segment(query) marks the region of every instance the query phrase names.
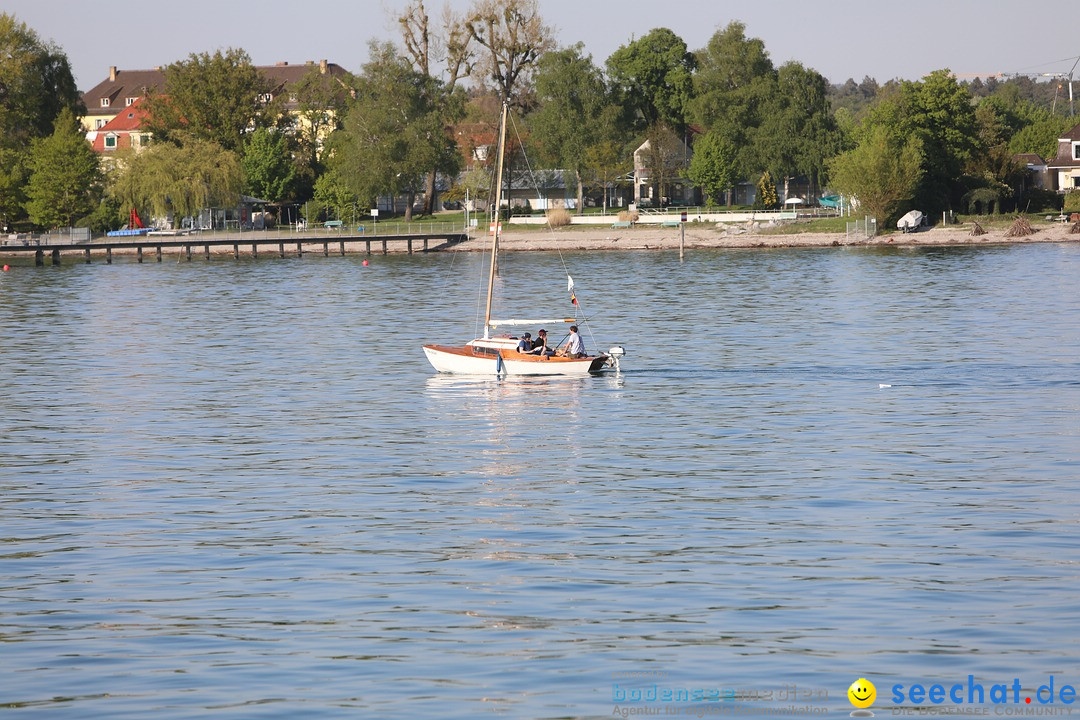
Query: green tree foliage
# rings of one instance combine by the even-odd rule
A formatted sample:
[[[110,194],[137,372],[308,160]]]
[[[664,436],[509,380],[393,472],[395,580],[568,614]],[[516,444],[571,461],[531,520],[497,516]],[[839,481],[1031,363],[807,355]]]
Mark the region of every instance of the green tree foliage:
[[[689,104],[693,95],[693,73],[696,63],[693,55],[688,52],[686,44],[678,35],[666,28],[657,28],[642,37],[619,48],[608,59],[606,65],[615,96],[631,115],[631,124],[639,130],[664,124],[681,134],[688,121]]]
[[[86,139],[77,120],[70,109],[64,108],[56,119],[54,132],[49,136],[35,140],[31,148],[30,174],[26,192],[28,199],[25,206],[32,222],[42,227],[70,226],[95,208],[99,200],[101,173],[98,159]]]
[[[85,111],[73,77],[68,59],[61,49],[41,39],[33,30],[10,14],[0,12],[0,142],[9,147],[28,144],[34,139],[52,134],[54,120],[64,108],[79,116]]]
[[[702,189],[708,199],[718,205],[725,192],[729,190],[738,179],[736,172],[736,148],[732,142],[718,133],[708,133],[695,143],[694,154],[690,164],[688,177]]]
[[[399,26],[406,57],[421,75],[429,79],[445,78],[444,82],[433,86],[442,89],[437,103],[443,108],[444,121],[448,130],[461,117],[463,104],[461,96],[457,89],[457,82],[472,71],[474,58],[473,27],[465,18],[453,12],[448,5],[444,8],[441,29],[432,28],[432,19],[427,11],[423,0],[411,0],[395,18]],[[434,210],[436,192],[437,168],[433,167],[428,170],[425,180],[424,194],[425,200],[424,213],[430,215]],[[439,73],[435,66],[441,61],[445,61],[444,73]]]
[[[136,207],[145,218],[149,215],[158,218],[172,217],[176,219],[196,215],[206,207],[234,207],[238,201],[243,177],[239,159],[235,153],[209,141],[193,140],[181,146],[165,143],[156,143],[144,151],[129,158],[111,187],[111,193],[126,208]]]
[[[33,30],[9,13],[0,13],[0,214],[4,224],[24,216],[25,191],[29,173],[29,151],[34,140],[49,136],[53,131],[53,122],[64,108],[78,116],[85,112],[67,57],[58,47],[41,39]]]
[[[406,207],[406,218],[411,218],[412,199],[422,186],[425,174],[432,168],[454,175],[460,166],[460,154],[455,143],[445,128],[446,106],[440,102],[442,95],[439,81],[420,74],[388,44],[371,43],[369,60],[357,80],[357,97],[345,119],[344,128],[332,137],[332,155],[328,162],[328,171],[334,175],[330,183],[344,188],[367,202],[372,202],[380,195],[396,196],[405,193],[411,198]]]
[[[711,37],[706,47],[695,54],[698,70],[694,78],[695,97],[692,104],[692,116],[706,131],[719,133],[730,140],[738,150],[737,171],[743,178],[766,168],[754,141],[755,130],[762,125],[772,98],[777,94],[776,73],[762,40],[745,36],[745,24],[732,22]]]
[[[250,195],[273,202],[278,202],[286,198],[290,192],[296,176],[296,169],[293,164],[287,138],[284,133],[264,128],[259,128],[250,134],[245,142],[242,163],[246,190]]]
[[[771,176],[770,172],[766,170],[759,179],[757,185],[757,192],[754,207],[757,209],[774,209],[778,206],[779,200],[776,189],[776,185]]]
[[[1063,206],[1063,212],[1068,213],[1080,212],[1080,190],[1073,189],[1065,194]]]
[[[229,151],[241,152],[245,133],[253,127],[271,127],[281,116],[279,99],[268,101],[273,88],[252,64],[246,51],[231,48],[224,51],[218,50],[212,55],[208,53],[192,54],[187,60],[171,64],[164,69],[165,80],[162,92],[149,94],[145,101],[148,109],[147,126],[157,141],[183,142],[187,139],[197,139],[214,143]]]
[[[1062,117],[1031,102],[1025,101],[1011,107],[1010,111],[1013,122],[1011,126],[1012,131],[1008,141],[1010,153],[1035,153],[1045,159],[1052,159],[1057,152],[1059,138],[1075,125],[1075,118]]]
[[[316,178],[323,170],[322,158],[326,140],[332,132],[340,127],[352,92],[353,82],[350,77],[342,81],[335,76],[321,73],[318,67],[312,66],[300,80],[290,86],[291,95],[296,100],[291,137],[294,143],[296,172],[299,185],[310,190]]]
[[[785,199],[788,195],[788,183],[793,177],[804,176],[820,187],[825,181],[826,161],[839,151],[840,139],[829,105],[826,79],[818,73],[795,62],[789,62],[779,68],[776,77],[776,90],[766,105],[767,110],[761,124],[753,134],[758,162],[783,180]]]
[[[579,44],[573,47],[545,54],[540,60],[535,80],[537,108],[529,117],[529,126],[533,141],[539,146],[541,157],[549,166],[573,171],[576,179],[578,212],[583,212],[584,179],[589,163],[589,149],[610,137],[613,126],[613,114],[608,103],[607,89],[600,71],[593,63],[591,57],[583,55],[583,45]]]
[[[354,215],[358,205],[362,208],[366,207],[366,201],[362,200],[339,180],[337,176],[331,171],[320,176],[315,183],[312,203],[314,207],[309,209],[313,213],[307,220],[312,221],[320,217],[331,219],[355,219]]]
[[[830,160],[831,186],[840,193],[856,199],[861,210],[873,216],[880,225],[909,204],[918,187],[923,170],[922,141],[913,135],[903,139],[896,139],[885,126],[874,126],[869,129],[857,147]]]
[[[977,148],[977,127],[971,95],[947,70],[936,70],[919,82],[903,82],[895,93],[890,93],[867,116],[867,127],[884,126],[896,147],[903,147],[909,138],[921,142],[922,160],[921,181],[915,192],[915,204],[922,211],[930,214],[958,206],[965,191],[964,172]]]

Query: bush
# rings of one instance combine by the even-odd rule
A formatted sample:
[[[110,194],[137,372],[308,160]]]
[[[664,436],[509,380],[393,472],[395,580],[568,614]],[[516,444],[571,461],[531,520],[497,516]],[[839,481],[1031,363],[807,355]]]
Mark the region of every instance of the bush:
[[[570,212],[563,208],[548,209],[546,214],[547,222],[550,227],[560,227],[570,225],[572,221],[572,217]]]
[[[1067,214],[1075,212],[1080,212],[1080,190],[1074,189],[1067,193],[1064,198],[1063,212]]]
[[[624,222],[637,222],[639,219],[639,214],[635,211],[636,212],[631,212],[623,210],[619,212],[618,217],[619,221]]]
[[[1038,213],[1050,211],[1057,212],[1061,210],[1061,196],[1056,192],[1039,188],[1030,188],[1025,193],[1020,205],[1020,209],[1025,209],[1027,212]]]

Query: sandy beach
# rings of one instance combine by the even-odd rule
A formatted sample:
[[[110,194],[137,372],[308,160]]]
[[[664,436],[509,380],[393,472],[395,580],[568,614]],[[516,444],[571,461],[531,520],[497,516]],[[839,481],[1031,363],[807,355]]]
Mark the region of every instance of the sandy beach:
[[[767,231],[748,231],[687,224],[684,248],[689,249],[726,248],[762,248],[891,245],[910,246],[979,245],[1042,242],[1080,242],[1080,234],[1070,233],[1070,225],[1062,223],[1038,223],[1035,235],[1019,238],[1006,237],[1007,228],[989,230],[985,235],[971,236],[971,224],[965,224],[943,228],[931,228],[909,233],[893,233],[868,239],[837,233],[774,234]],[[681,231],[677,228],[639,227],[630,229],[598,228],[594,230],[561,228],[543,232],[508,229],[502,234],[501,245],[506,250],[655,250],[678,249]],[[490,239],[486,236],[478,236],[452,247],[453,251],[473,251],[486,249]]]
[[[772,228],[752,229],[691,223],[686,226],[684,245],[686,250],[726,248],[766,248],[893,245],[907,247],[1080,242],[1080,233],[1070,233],[1071,224],[1039,222],[1034,235],[1018,238],[1006,237],[1007,228],[995,228],[980,236],[971,236],[971,224],[926,229],[906,234],[897,232],[866,239],[858,235],[814,232],[779,234]],[[164,240],[190,245],[192,256],[251,255],[251,241],[259,239],[259,256],[295,256],[299,254],[358,254],[407,253],[408,245],[401,239],[391,239],[383,249],[382,237],[374,235],[363,239],[337,234],[298,236],[290,232],[270,232],[235,237],[213,234],[198,236],[164,236]],[[642,251],[679,249],[681,229],[652,226],[638,226],[631,228],[561,228],[546,230],[509,228],[501,235],[501,248],[508,251]],[[441,240],[430,240],[429,252],[484,252],[490,248],[490,235],[475,233],[467,240],[446,247]],[[104,247],[90,243],[76,247],[68,246],[61,254],[66,257],[88,253],[97,258],[106,254]],[[50,243],[37,246],[0,247],[0,256],[24,256],[33,248],[49,253]],[[148,263],[156,260],[153,239],[143,237],[144,255]],[[169,257],[188,256],[185,247],[166,247],[162,255]],[[113,248],[113,253],[124,256],[137,254],[135,247]],[[414,239],[413,252],[422,252],[422,240]],[[212,240],[216,243],[206,248],[199,240]]]

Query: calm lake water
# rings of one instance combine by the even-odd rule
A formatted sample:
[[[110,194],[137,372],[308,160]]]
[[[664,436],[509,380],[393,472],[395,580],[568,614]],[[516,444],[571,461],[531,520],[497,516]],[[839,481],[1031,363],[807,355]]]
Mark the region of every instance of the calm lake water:
[[[570,312],[563,260],[592,319],[588,347],[626,344],[623,374],[579,379],[474,380],[434,375],[419,345],[473,337],[484,259],[470,254],[322,258],[16,266],[0,277],[0,713],[19,718],[611,718],[622,693],[658,687],[814,691],[816,707],[845,718],[847,686],[860,676],[874,681],[882,708],[894,683],[1021,682],[1028,693],[1049,679],[1080,686],[1080,581],[1080,244],[972,248],[707,251],[586,254],[520,253],[503,256],[497,314],[552,316]],[[647,707],[706,713],[717,705],[658,703]]]

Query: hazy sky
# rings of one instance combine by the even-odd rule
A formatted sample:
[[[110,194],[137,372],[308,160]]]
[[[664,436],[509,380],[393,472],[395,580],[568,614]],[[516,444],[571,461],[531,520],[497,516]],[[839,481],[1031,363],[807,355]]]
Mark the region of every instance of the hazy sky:
[[[1000,72],[1069,72],[1080,51],[1080,3],[1075,0],[1031,0],[1023,4],[998,0],[790,0],[679,0],[675,2],[628,0],[541,0],[542,15],[564,45],[581,41],[599,66],[621,45],[657,27],[670,27],[694,50],[703,47],[712,33],[736,19],[746,24],[748,36],[762,38],[776,66],[794,59],[820,72],[833,83],[870,76],[882,82],[892,78],[916,79],[933,70],[947,67],[955,72],[987,75]],[[327,59],[355,72],[366,59],[366,45],[371,38],[397,39],[387,14],[403,5],[405,0],[323,0],[317,3],[294,0],[180,0],[114,4],[60,0],[3,0],[0,11],[10,12],[65,50],[72,62],[80,89],[87,90],[105,77],[111,64],[123,69],[144,69],[186,58],[191,53],[230,47],[244,48],[257,65]],[[427,0],[428,10],[437,15],[445,0]],[[467,9],[471,0],[449,0],[454,9]]]

